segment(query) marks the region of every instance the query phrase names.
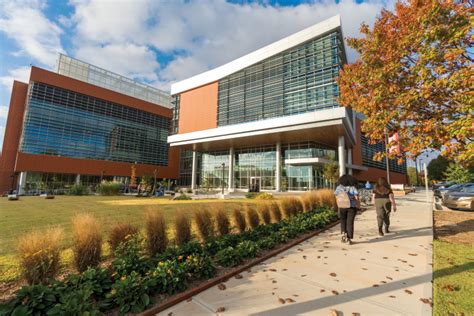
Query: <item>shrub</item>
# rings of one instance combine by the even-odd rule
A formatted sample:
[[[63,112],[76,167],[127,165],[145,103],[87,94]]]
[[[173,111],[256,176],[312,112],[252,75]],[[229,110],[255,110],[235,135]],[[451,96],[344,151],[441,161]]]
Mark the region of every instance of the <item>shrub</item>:
[[[263,192],[259,194],[255,197],[255,199],[260,200],[270,200],[274,199],[273,195],[269,193],[265,192]]]
[[[238,244],[236,248],[237,253],[243,258],[252,258],[257,256],[259,249],[256,243],[252,241],[248,240],[245,240]]]
[[[206,209],[199,209],[195,211],[194,212],[194,222],[199,236],[202,241],[205,241],[214,236],[214,229],[213,220],[211,212]]]
[[[150,267],[151,262],[148,257],[144,256],[143,238],[140,234],[136,234],[127,236],[124,242],[120,243],[117,247],[114,253],[115,258],[112,262],[112,266],[116,274],[121,275],[125,275],[129,274],[133,271],[141,273],[147,271]]]
[[[333,191],[329,189],[320,189],[322,190],[317,190],[321,202],[321,206],[325,206],[334,209],[332,210],[337,210],[337,205],[335,195]]]
[[[227,247],[217,252],[216,257],[217,263],[222,266],[227,267],[232,267],[237,265],[243,261],[243,259],[239,252],[238,253],[234,247]]]
[[[285,197],[280,200],[280,208],[282,213],[286,219],[287,219],[296,214],[297,212],[296,208],[296,204],[299,203],[294,197]]]
[[[214,220],[216,225],[216,229],[220,236],[223,236],[229,234],[230,230],[230,223],[227,214],[222,208],[217,208],[219,209],[215,210],[214,216]]]
[[[72,221],[73,244],[74,262],[76,269],[80,272],[86,271],[88,267],[97,267],[100,262],[102,245],[102,237],[99,223],[97,221],[91,214],[79,214],[74,217]]]
[[[107,296],[115,305],[119,307],[119,311],[120,315],[124,315],[128,313],[138,313],[144,310],[151,302],[148,292],[149,290],[148,286],[149,280],[147,277],[142,277],[139,273],[132,271],[130,275],[124,275],[113,284],[110,292]]]
[[[70,195],[80,196],[89,194],[88,193],[88,188],[85,186],[81,184],[76,184],[72,185],[68,193]]]
[[[59,228],[50,228],[44,232],[34,231],[19,238],[18,246],[18,250],[22,275],[26,280],[30,284],[45,283],[56,275],[59,269],[60,263],[60,254],[63,231]]]
[[[113,226],[109,234],[109,243],[111,247],[111,248],[114,252],[120,244],[124,242],[127,238],[128,237],[134,235],[138,233],[138,229],[134,226],[130,224],[126,223],[118,223]]]
[[[98,185],[97,190],[98,191],[100,195],[109,196],[114,195],[118,195],[120,192],[122,186],[121,183],[103,181],[102,183]]]
[[[234,209],[233,214],[233,219],[235,227],[237,228],[240,233],[241,233],[245,232],[246,228],[246,222],[244,217],[241,211],[237,209]]]
[[[269,203],[259,203],[257,206],[257,210],[260,216],[261,222],[267,225],[271,223],[271,217],[269,209]]]
[[[254,209],[246,205],[245,208],[245,215],[247,226],[253,229],[259,226],[260,223],[258,214],[257,213]]]
[[[162,293],[166,293],[170,295],[184,290],[187,288],[188,282],[187,282],[189,277],[186,265],[175,260],[168,260],[166,261],[160,261],[156,267],[149,275],[151,280],[150,285],[155,292]]]
[[[282,217],[281,211],[277,202],[273,202],[273,201],[269,203],[268,207],[271,214],[271,216],[274,222],[276,223],[280,221]]]
[[[246,198],[249,199],[253,199],[257,197],[258,193],[254,192],[247,192],[245,195]]]
[[[269,237],[265,237],[256,242],[258,243],[257,244],[258,248],[263,249],[271,249],[275,247],[277,243],[276,239],[275,241],[271,236]]]
[[[193,199],[189,196],[183,193],[181,194],[180,195],[175,197],[174,200],[191,200]]]
[[[145,214],[145,226],[147,246],[149,254],[152,256],[165,251],[168,245],[167,228],[166,222],[163,214],[159,211],[147,210]]]
[[[24,286],[15,294],[15,298],[9,302],[5,306],[1,306],[0,313],[2,315],[46,315],[49,310],[57,303],[57,295],[52,289],[44,285],[38,284],[39,285]]]
[[[186,269],[189,274],[189,277],[193,279],[206,279],[210,278],[214,276],[215,270],[215,266],[211,258],[207,255],[190,255],[185,258]]]
[[[191,234],[191,223],[189,219],[186,215],[185,213],[180,210],[180,211],[176,212],[175,219],[174,224],[175,222],[175,243],[179,246],[183,245],[191,240],[192,235]]]

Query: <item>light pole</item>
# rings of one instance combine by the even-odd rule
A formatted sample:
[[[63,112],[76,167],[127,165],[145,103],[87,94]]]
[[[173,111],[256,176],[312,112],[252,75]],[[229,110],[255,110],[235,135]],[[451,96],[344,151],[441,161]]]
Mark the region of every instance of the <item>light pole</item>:
[[[224,181],[225,167],[225,163],[222,163],[222,195],[224,195]]]
[[[390,185],[390,172],[389,163],[389,159],[388,154],[389,156],[388,139],[388,133],[386,127],[385,130],[385,154],[386,166],[387,180]]]

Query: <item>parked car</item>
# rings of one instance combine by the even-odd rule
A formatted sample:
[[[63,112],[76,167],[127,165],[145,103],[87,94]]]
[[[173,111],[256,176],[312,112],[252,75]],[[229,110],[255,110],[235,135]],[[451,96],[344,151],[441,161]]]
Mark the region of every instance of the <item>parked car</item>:
[[[447,193],[443,202],[445,206],[451,209],[454,209],[474,211],[474,185],[470,185],[463,187],[460,191]]]
[[[444,189],[455,184],[457,184],[453,181],[449,181],[447,182],[443,182],[435,184],[433,184],[432,188],[433,190],[440,189]]]
[[[435,197],[443,199],[442,198],[443,196],[446,192],[451,191],[457,190],[461,188],[462,188],[463,184],[453,184],[455,185],[447,186],[449,187],[435,189],[433,192]]]

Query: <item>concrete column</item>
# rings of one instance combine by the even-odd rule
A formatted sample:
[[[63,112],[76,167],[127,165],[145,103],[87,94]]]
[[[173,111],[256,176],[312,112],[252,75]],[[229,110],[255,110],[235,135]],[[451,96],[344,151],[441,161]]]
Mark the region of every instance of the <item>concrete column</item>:
[[[19,195],[21,195],[25,194],[25,188],[26,184],[27,172],[21,172],[19,178],[18,189],[17,191]]]
[[[347,150],[347,162],[348,164],[352,164],[352,150],[351,148]],[[348,168],[348,174],[351,175],[353,174],[353,172],[352,168]]]
[[[344,175],[345,173],[346,166],[345,159],[345,141],[344,136],[339,136],[338,143],[338,154],[339,168],[339,172],[340,176]]]
[[[78,174],[76,175],[75,184],[79,185],[81,182],[81,176],[82,175]]]
[[[275,188],[277,192],[281,191],[281,144],[279,141],[276,145],[276,155],[275,182]]]
[[[228,178],[228,191],[231,192],[233,191],[234,187],[234,158],[235,154],[234,147],[231,147],[229,150],[229,156],[228,167],[229,165],[228,173],[229,171]]]
[[[197,156],[197,152],[195,151],[193,151],[192,166],[192,172],[191,185],[191,189],[194,190],[197,188],[196,185],[196,180]]]

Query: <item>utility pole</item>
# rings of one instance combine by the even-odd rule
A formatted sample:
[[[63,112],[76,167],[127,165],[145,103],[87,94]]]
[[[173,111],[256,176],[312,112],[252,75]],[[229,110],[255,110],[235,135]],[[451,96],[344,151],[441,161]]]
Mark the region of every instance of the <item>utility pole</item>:
[[[386,166],[387,180],[389,184],[391,183],[390,180],[390,175],[389,160],[388,153],[389,155],[388,140],[388,133],[386,127],[385,129],[385,154]]]
[[[428,182],[428,174],[427,165],[428,164],[424,163],[424,174],[425,182],[426,198],[427,202],[429,202],[429,193],[428,189],[429,191]]]

